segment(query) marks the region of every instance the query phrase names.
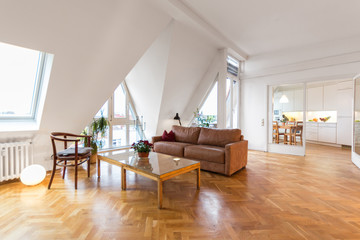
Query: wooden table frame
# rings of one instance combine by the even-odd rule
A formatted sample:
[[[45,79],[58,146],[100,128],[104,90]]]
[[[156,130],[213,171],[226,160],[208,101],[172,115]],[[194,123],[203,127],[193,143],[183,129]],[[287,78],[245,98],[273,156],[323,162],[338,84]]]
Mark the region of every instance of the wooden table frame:
[[[285,143],[285,138],[286,140],[287,136],[286,137],[284,133],[284,144],[285,144],[290,143],[288,144],[293,145],[292,136],[291,137],[292,130],[293,132],[296,128],[296,126],[294,125],[278,125],[278,129],[285,129],[285,134],[286,132],[289,128],[290,134],[289,133],[290,137],[289,141],[288,141]]]
[[[163,201],[163,182],[179,175],[195,170],[197,171],[197,189],[200,189],[200,162],[197,163],[190,166],[179,169],[160,175],[153,174],[131,166],[127,165],[123,163],[104,156],[98,155],[97,164],[97,170],[98,178],[100,178],[100,161],[104,161],[117,166],[121,166],[121,186],[122,190],[126,191],[126,171],[129,170],[135,173],[143,176],[150,179],[157,181],[158,185],[158,208],[161,209]]]

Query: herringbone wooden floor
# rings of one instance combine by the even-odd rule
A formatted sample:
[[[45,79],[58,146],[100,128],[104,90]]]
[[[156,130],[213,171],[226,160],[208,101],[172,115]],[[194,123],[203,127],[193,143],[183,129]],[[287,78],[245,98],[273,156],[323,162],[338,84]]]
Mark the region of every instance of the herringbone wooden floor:
[[[128,172],[128,191],[121,191],[120,180],[120,168],[102,163],[102,177],[98,182],[94,164],[91,178],[86,178],[86,170],[80,171],[78,191],[74,190],[72,171],[64,181],[57,172],[51,191],[47,189],[49,174],[43,183],[34,187],[27,187],[18,182],[0,185],[0,239],[171,239],[360,239],[360,170],[351,163],[349,150],[322,146],[310,145],[306,157],[289,156],[253,151],[249,151],[249,159],[247,168],[230,177],[202,171],[201,187],[200,192],[196,190],[196,173],[189,173],[170,180],[164,184],[164,210],[157,209],[157,184],[153,181]]]

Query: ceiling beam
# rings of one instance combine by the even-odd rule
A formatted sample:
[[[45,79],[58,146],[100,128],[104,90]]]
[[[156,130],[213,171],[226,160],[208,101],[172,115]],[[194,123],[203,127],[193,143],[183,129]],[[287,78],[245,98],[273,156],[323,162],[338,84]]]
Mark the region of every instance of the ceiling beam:
[[[205,30],[216,38],[224,44],[227,48],[231,49],[235,56],[239,58],[239,60],[245,60],[248,58],[248,54],[243,50],[236,45],[235,43],[225,36],[217,29],[212,25],[208,23],[208,22],[192,9],[185,3],[181,0],[169,0],[170,4],[171,3],[178,9],[186,15],[194,22],[200,26]]]

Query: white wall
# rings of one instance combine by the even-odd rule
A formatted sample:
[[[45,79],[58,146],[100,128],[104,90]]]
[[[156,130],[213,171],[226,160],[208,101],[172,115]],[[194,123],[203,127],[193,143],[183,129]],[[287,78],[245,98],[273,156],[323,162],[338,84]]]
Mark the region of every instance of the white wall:
[[[172,33],[172,37],[170,50],[168,60],[165,85],[164,86],[161,105],[156,133],[161,135],[164,130],[170,130],[174,123],[173,119],[176,113],[179,113],[180,117],[182,117],[187,105],[193,94],[197,94],[195,91],[199,83],[203,77],[216,54],[218,47],[213,40],[186,25],[179,22],[174,22]],[[185,122],[190,119],[181,118]]]
[[[144,117],[144,121],[146,121],[145,135],[149,140],[153,136],[155,136],[158,122],[164,86],[166,74],[168,58],[170,47],[173,22],[171,22],[150,47],[133,68],[126,78],[126,82],[131,95],[138,115]]]
[[[187,122],[192,119],[192,114],[198,105],[215,78],[216,74],[210,79],[203,80],[217,52],[218,46],[209,38],[188,25],[187,25],[174,20],[157,39],[131,71],[126,79],[129,90],[134,100],[138,115],[143,116],[146,123],[146,128],[145,135],[150,140],[152,136],[161,134],[165,130],[170,130],[172,125],[178,123],[172,119],[178,112],[183,123]],[[193,105],[189,105],[191,98]]]
[[[39,131],[32,132],[0,133],[0,141],[14,141],[29,138],[33,139],[35,152],[35,161],[48,166],[51,153],[49,135],[50,131],[65,131],[79,133],[121,82],[150,45],[167,25],[171,19],[168,15],[154,7],[147,0],[111,0],[104,2],[93,0],[65,1],[49,1],[45,0],[21,1],[3,0],[1,4],[0,13],[0,41],[51,53],[55,56]]]
[[[261,56],[250,57],[246,64],[245,72],[241,77],[241,128],[245,138],[249,140],[249,149],[252,149],[265,151],[267,144],[266,138],[267,105],[267,86],[285,84],[317,81],[350,79],[360,72],[360,52],[356,51],[359,46],[339,46],[336,41],[331,43],[324,43],[319,52],[319,45],[284,52],[280,52],[268,54]],[[265,126],[261,126],[261,119],[265,119]]]

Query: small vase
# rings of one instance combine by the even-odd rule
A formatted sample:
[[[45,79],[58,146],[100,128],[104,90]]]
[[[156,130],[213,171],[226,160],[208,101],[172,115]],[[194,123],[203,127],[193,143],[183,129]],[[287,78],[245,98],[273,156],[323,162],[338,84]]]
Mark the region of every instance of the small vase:
[[[149,152],[138,152],[138,156],[141,158],[147,158],[149,156]]]

